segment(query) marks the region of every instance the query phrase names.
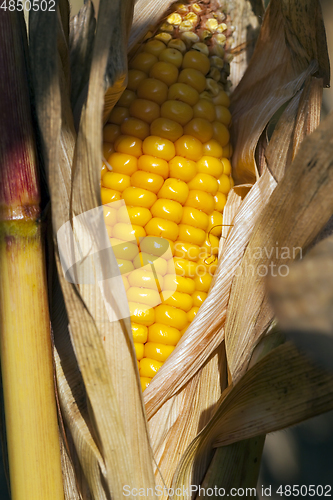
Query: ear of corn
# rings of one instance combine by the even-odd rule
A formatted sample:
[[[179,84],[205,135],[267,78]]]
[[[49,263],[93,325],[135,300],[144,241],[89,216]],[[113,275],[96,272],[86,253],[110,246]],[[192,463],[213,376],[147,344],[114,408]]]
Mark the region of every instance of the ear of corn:
[[[173,350],[207,296],[216,269],[219,240],[222,231],[223,211],[227,195],[233,184],[230,161],[231,151],[229,129],[231,118],[225,82],[229,67],[224,58],[227,29],[221,10],[206,13],[204,7],[192,2],[187,4],[177,4],[155,35],[148,36],[129,61],[128,86],[112,111],[104,130],[102,181],[101,195],[105,210],[105,221],[126,289],[132,323],[133,337],[143,391]]]

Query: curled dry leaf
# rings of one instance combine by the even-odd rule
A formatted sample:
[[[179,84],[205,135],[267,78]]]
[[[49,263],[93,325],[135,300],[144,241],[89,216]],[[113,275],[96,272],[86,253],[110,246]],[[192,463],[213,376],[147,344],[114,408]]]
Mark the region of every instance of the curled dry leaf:
[[[232,131],[235,142],[235,153],[233,157],[233,164],[236,177],[242,182],[246,181],[253,182],[257,175],[257,168],[255,162],[255,151],[259,138],[270,119],[282,105],[290,100],[302,87],[307,77],[311,74],[317,74],[324,79],[324,85],[328,85],[329,75],[329,63],[324,29],[319,2],[310,0],[302,1],[284,0],[271,0],[267,10],[256,48],[245,75],[232,96],[232,102],[233,124]],[[307,40],[308,33],[312,36]],[[307,42],[303,45],[305,38]]]

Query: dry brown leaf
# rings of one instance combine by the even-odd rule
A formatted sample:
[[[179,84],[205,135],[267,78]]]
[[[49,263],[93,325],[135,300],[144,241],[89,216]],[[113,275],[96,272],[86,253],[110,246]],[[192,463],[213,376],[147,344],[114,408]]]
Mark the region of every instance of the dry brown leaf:
[[[309,75],[318,72],[323,76],[325,86],[329,78],[329,66],[325,38],[325,30],[322,20],[319,1],[305,0],[300,7],[300,1],[285,0],[283,3],[278,0],[271,0],[266,13],[256,48],[245,76],[236,89],[232,96],[232,104],[233,122],[232,133],[235,140],[235,153],[233,157],[234,175],[242,182],[246,181],[253,182],[257,176],[257,171],[255,161],[255,151],[259,138],[265,127],[276,111],[299,91]],[[322,33],[318,37],[311,35],[311,43],[307,42],[303,47],[297,37],[303,42],[308,33],[317,33],[317,29]],[[294,14],[301,9],[303,14],[301,20]]]
[[[281,266],[285,266],[281,272],[283,274],[288,263],[307,247],[324,226],[333,212],[333,201],[331,195],[333,184],[333,172],[331,164],[333,149],[332,127],[333,123],[333,115],[330,115],[318,128],[315,132],[305,139],[294,161],[277,187],[253,232],[242,262],[239,275],[234,280],[229,306],[226,324],[226,347],[228,363],[232,379],[235,382],[244,374],[254,346],[273,317],[273,312],[267,300],[265,289],[265,272],[270,273],[278,272]]]
[[[212,458],[213,447],[225,446],[258,435],[274,431],[295,424],[302,420],[333,408],[333,376],[312,366],[307,359],[300,355],[291,344],[284,344],[272,351],[249,370],[232,389],[227,389],[223,395],[218,409],[209,423],[191,444],[183,456],[176,472],[173,484],[174,488],[185,486],[189,488],[190,484],[200,485],[206,470]]]

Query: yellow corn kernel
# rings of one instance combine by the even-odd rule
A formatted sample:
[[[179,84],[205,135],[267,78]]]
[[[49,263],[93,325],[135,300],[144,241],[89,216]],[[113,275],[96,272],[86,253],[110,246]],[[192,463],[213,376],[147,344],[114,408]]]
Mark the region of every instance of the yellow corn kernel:
[[[103,208],[103,212],[104,220],[106,225],[113,226],[116,224],[117,220],[117,210],[112,207],[113,206],[104,205]]]
[[[219,186],[218,191],[227,195],[230,190],[230,178],[225,174],[223,174],[219,177],[218,182]]]
[[[149,342],[145,344],[144,349],[144,356],[147,358],[153,359],[160,362],[164,362],[169,356],[173,351],[175,348],[174,346],[166,345],[158,343]]]
[[[215,205],[215,210],[219,212],[222,212],[226,203],[226,195],[223,193],[219,192],[218,191],[214,197]]]
[[[196,307],[200,308],[200,307],[203,303],[207,297],[208,294],[205,292],[199,291],[195,291],[192,295],[193,302],[193,306]]]
[[[154,38],[157,40],[161,41],[165,44],[167,45],[172,38],[172,37],[169,33],[163,32],[156,34]]]
[[[203,155],[206,156],[213,157],[217,159],[221,158],[223,154],[223,149],[217,141],[213,139],[212,139],[204,144],[203,145]],[[214,176],[216,175],[212,174],[210,174]]]
[[[128,187],[131,185],[131,180],[130,176],[123,174],[108,171],[103,175],[102,180],[102,184],[104,187],[112,189],[117,191],[122,192]]]
[[[223,148],[223,152],[222,156],[226,158],[231,158],[233,151],[232,147],[230,143],[229,143],[224,147]]]
[[[193,108],[193,114],[195,118],[203,118],[209,121],[210,122],[212,122],[216,119],[215,108],[214,104],[209,100],[208,99],[200,98],[199,100]]]
[[[190,260],[197,261],[200,255],[200,246],[192,243],[179,241],[176,241],[175,244],[174,249],[175,249],[174,253],[175,257],[178,257],[184,259]]]
[[[176,154],[183,157],[193,161],[196,161],[200,159],[202,155],[202,143],[196,138],[189,135],[184,135],[175,142]]]
[[[173,327],[157,323],[156,323],[148,328],[148,342],[160,343],[166,345],[176,346],[179,341],[181,337],[179,330]]]
[[[169,175],[169,167],[167,162],[161,158],[157,158],[151,155],[142,155],[138,161],[138,169],[153,173],[162,176],[165,180]]]
[[[152,217],[151,211],[147,208],[138,206],[134,207],[127,206],[123,206],[118,210],[117,217],[118,222],[128,223],[128,219],[132,224],[144,227],[149,221]]]
[[[183,212],[183,208],[181,204],[176,201],[161,198],[157,200],[151,208],[151,212],[153,216],[159,218],[163,218],[167,220],[172,221],[177,224],[181,221],[182,216]]]
[[[121,126],[121,132],[122,134],[136,137],[142,140],[149,136],[149,124],[144,121],[134,117],[130,117],[125,119]]]
[[[143,154],[148,155],[154,156],[158,158],[161,158],[167,161],[171,160],[175,155],[175,148],[173,143],[167,139],[162,138],[157,136],[149,136],[144,140],[143,145]]]
[[[175,12],[174,12],[167,18],[167,22],[170,24],[175,25],[179,25],[181,23],[182,19],[181,15],[179,13]]]
[[[134,342],[134,347],[136,355],[136,358],[139,362],[144,356],[144,344],[142,343],[138,343]]]
[[[219,159],[212,156],[203,156],[197,163],[197,169],[199,173],[205,175],[210,174],[208,175],[212,176],[217,179],[222,175],[224,169],[223,164]]]
[[[165,324],[165,325],[174,327],[180,330],[186,325],[188,321],[186,313],[180,309],[170,306],[161,304],[155,308],[155,318],[157,323]]]
[[[149,73],[149,72],[152,67],[157,61],[158,60],[156,56],[150,53],[146,52],[140,52],[129,61],[129,68],[132,69],[139,70],[145,73]]]
[[[225,91],[221,90],[220,90],[218,95],[213,98],[213,103],[216,105],[220,105],[225,106],[228,108],[230,105],[230,100],[228,96]]]
[[[150,358],[143,358],[140,362],[140,367],[139,369],[140,377],[148,378],[152,379],[151,378],[155,376],[158,370],[159,370],[163,363],[156,360],[154,360]]]
[[[200,256],[206,255],[204,254],[212,255],[218,255],[219,243],[219,239],[215,236],[213,234],[209,233],[206,238],[204,243],[203,243],[201,248],[203,252],[203,255]]]
[[[207,272],[200,275],[197,275],[194,279],[195,288],[197,291],[208,292],[212,281],[212,276]]]
[[[152,122],[150,128],[151,135],[153,135],[170,140],[172,142],[174,142],[183,135],[183,127],[178,123],[173,120],[165,118],[158,118]]]
[[[152,378],[148,377],[140,377],[141,388],[143,392],[146,388],[147,388]]]
[[[153,40],[149,40],[144,46],[144,51],[149,53],[157,57],[160,53],[162,51],[166,48],[166,45],[161,41],[155,39]]]
[[[179,227],[179,241],[187,242],[189,243],[193,243],[200,246],[204,242],[206,235],[205,231],[197,227],[195,227],[185,224],[180,224]]]
[[[148,99],[154,102],[159,105],[160,105],[167,100],[168,90],[167,85],[163,82],[157,79],[153,78],[147,78],[141,82],[138,87],[137,92],[137,96],[142,99]]]
[[[187,68],[194,69],[201,72],[204,76],[207,74],[210,68],[210,62],[208,57],[204,54],[195,50],[190,50],[184,55],[183,62],[183,68]]]
[[[202,211],[192,207],[184,207],[181,222],[184,225],[194,226],[196,228],[206,231],[207,228],[209,223],[209,218],[206,213]]]
[[[103,141],[110,143],[112,143],[119,137],[120,133],[120,127],[117,125],[109,123],[107,123],[104,128],[103,131]],[[107,158],[108,154],[107,156],[104,156]]]
[[[120,273],[121,274],[127,274],[134,270],[134,267],[132,262],[124,259],[119,259],[118,257],[117,262]]]
[[[190,68],[186,68],[181,71],[178,78],[178,82],[187,84],[195,89],[199,94],[205,90],[206,86],[206,81],[205,77],[202,72],[196,69]],[[176,80],[171,83],[176,83],[177,79]]]
[[[189,182],[195,175],[197,170],[196,163],[192,160],[190,160],[181,156],[175,156],[169,163],[170,177],[175,178],[181,180],[185,182]]]
[[[132,186],[145,189],[154,193],[157,194],[163,184],[164,180],[162,176],[155,174],[143,171],[137,171],[131,176],[130,181]]]
[[[224,168],[223,173],[228,176],[232,175],[231,174],[231,165],[230,161],[226,158],[221,158],[221,163],[222,163]]]
[[[133,322],[147,326],[154,324],[155,320],[155,309],[147,305],[134,302],[129,302],[129,308],[131,319]],[[129,277],[130,278],[131,274]]]
[[[187,200],[189,193],[189,189],[186,183],[180,180],[173,178],[168,178],[164,183],[158,194],[158,198],[170,199],[178,202],[182,205]]]
[[[159,256],[159,258],[157,258],[153,255],[145,252],[141,252],[134,258],[133,263],[135,268],[137,269],[142,267],[143,266],[153,265],[154,267],[154,272],[155,272],[159,275],[164,276],[167,272],[167,261],[163,258]]]
[[[142,343],[143,345],[146,341],[147,343],[148,335],[148,329],[149,328],[144,325],[136,324],[137,323],[132,323],[132,329],[133,341],[137,343]]]
[[[128,279],[130,286],[138,287],[142,287],[149,288],[154,290],[157,289],[157,284],[155,278],[155,276],[152,271],[148,271],[147,269],[137,269],[132,271],[128,277]],[[163,277],[157,274],[157,280],[161,287],[163,287]]]
[[[105,204],[112,203],[112,202],[120,200],[121,196],[121,193],[112,189],[107,189],[109,188],[102,187],[101,190],[101,200],[103,205]]]
[[[179,50],[171,48],[166,48],[162,51],[161,51],[158,57],[160,61],[163,61],[172,64],[178,68],[182,65],[183,58],[182,54]]]
[[[136,137],[128,136],[121,135],[121,136],[117,138],[114,144],[114,149],[115,147],[116,152],[120,153],[129,154],[138,158],[142,155],[142,141]]]
[[[195,288],[195,284],[193,280],[193,279],[173,274],[167,274],[164,278],[164,289],[167,290],[171,290],[175,288],[176,285],[176,291],[183,293],[186,293],[191,294],[194,292]]]
[[[119,125],[127,118],[129,117],[129,112],[128,108],[124,107],[117,106],[113,108],[109,117],[108,122],[112,124]]]
[[[156,195],[150,191],[137,187],[132,186],[124,190],[122,196],[127,206],[137,206],[141,207],[150,208],[155,203],[156,199]]]
[[[213,235],[219,237],[221,236],[222,230],[223,218],[222,213],[217,211],[213,211],[213,212],[209,217],[210,219],[208,228],[208,232]]]
[[[173,263],[174,268],[175,272],[178,276],[189,278],[193,278],[196,276],[197,272],[197,265],[195,262],[175,257]]]
[[[146,78],[146,74],[142,71],[135,69],[130,69],[128,72],[128,80],[127,89],[128,89],[135,92],[142,81]]]
[[[133,241],[136,239],[142,238],[146,236],[146,233],[143,227],[131,224],[121,223],[117,223],[113,228],[112,233],[114,238],[129,242],[129,241]]]
[[[133,117],[144,121],[150,124],[152,122],[157,119],[160,115],[160,108],[157,103],[150,100],[144,99],[135,99],[130,106],[129,110],[129,114]]]
[[[127,297],[128,301],[141,304],[144,304],[148,306],[153,307],[161,303],[160,297],[158,291],[146,288],[136,287],[130,287],[127,291]]]
[[[176,82],[178,78],[178,69],[172,64],[168,62],[162,61],[157,61],[152,67],[149,74],[150,78],[154,78],[163,82],[168,86],[169,86]]]
[[[213,176],[206,173],[202,173],[200,172],[188,183],[188,187],[192,190],[201,190],[214,196],[218,190],[219,186],[218,181]]]
[[[132,90],[126,89],[125,89],[117,103],[117,105],[128,108],[132,102],[136,99],[136,94]]]
[[[184,42],[180,39],[171,39],[168,44],[168,47],[171,48],[179,50],[183,55],[186,51],[186,46]]]
[[[162,292],[162,297],[167,296],[169,297],[165,300],[163,300],[163,304],[168,305],[179,308],[186,312],[187,312],[192,308],[193,304],[193,300],[191,296],[191,295],[179,292],[170,293],[173,291],[169,292],[167,290]]]
[[[214,275],[217,268],[217,266],[218,262],[216,257],[211,255],[205,255],[198,261],[197,266],[198,274],[203,274],[207,272],[212,275]]]
[[[141,251],[147,254],[156,256],[161,257],[170,249],[170,240],[164,238],[158,237],[148,236],[142,240],[140,244]]]
[[[148,223],[145,228],[147,235],[167,238],[173,241],[177,240],[179,230],[178,226],[174,221],[166,220],[161,218],[153,217]]]
[[[191,119],[193,115],[193,111],[191,107],[184,102],[176,100],[168,100],[162,104],[161,109],[161,117],[169,119],[175,121],[181,125],[181,126],[185,126]]]
[[[190,190],[189,194],[185,203],[185,206],[190,207],[196,208],[202,211],[209,215],[214,209],[215,204],[214,199],[212,195],[206,192],[198,190]]]
[[[231,120],[231,114],[228,108],[224,106],[220,105],[217,105],[215,109],[216,113],[216,119],[227,126],[230,124]]]
[[[137,157],[127,154],[115,152],[110,155],[108,161],[112,168],[112,171],[120,174],[124,174],[130,176],[137,170]]]
[[[179,100],[191,106],[193,106],[198,102],[199,98],[199,93],[191,86],[184,83],[176,83],[171,85],[168,92],[168,100]]]
[[[188,321],[191,323],[194,319],[199,309],[199,307],[195,307],[195,305],[187,314]]]
[[[101,179],[105,173],[109,171],[109,169],[103,160],[102,164],[101,175]]]
[[[191,135],[202,142],[207,142],[212,138],[213,134],[213,127],[209,121],[203,118],[194,118],[184,126],[184,130],[185,134]]]
[[[124,259],[130,261],[131,261],[137,256],[139,252],[137,244],[132,242],[125,242],[122,240],[115,238],[111,238],[110,241],[114,254],[117,259]]]
[[[103,142],[103,146],[102,149],[103,153],[103,157],[106,159],[108,159],[108,158],[112,152],[114,152],[113,144],[110,142]],[[119,132],[120,134],[120,130],[119,128]]]

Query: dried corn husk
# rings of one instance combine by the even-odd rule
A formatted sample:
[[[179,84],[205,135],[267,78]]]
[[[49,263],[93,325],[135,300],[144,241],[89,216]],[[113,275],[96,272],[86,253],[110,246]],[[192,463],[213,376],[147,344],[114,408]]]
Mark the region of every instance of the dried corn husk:
[[[160,0],[140,0],[135,4],[133,25],[128,39],[133,2],[101,0],[95,34],[91,7],[88,3],[72,23],[72,72],[82,57],[84,70],[74,81],[71,110],[68,86],[69,58],[64,57],[63,50],[66,46],[66,22],[59,20],[49,12],[41,23],[40,13],[31,13],[30,46],[40,135],[52,204],[53,236],[59,278],[54,278],[52,319],[55,338],[55,356],[59,398],[67,431],[72,439],[80,464],[73,458],[71,465],[78,478],[83,470],[92,498],[122,498],[124,484],[145,488],[197,484],[214,485],[216,469],[247,456],[260,456],[264,434],[332,408],[333,377],[313,367],[288,344],[272,348],[260,361],[248,368],[253,351],[272,321],[273,313],[267,301],[264,279],[248,279],[237,273],[247,265],[268,264],[269,258],[256,261],[251,255],[253,248],[277,237],[282,244],[306,247],[315,237],[333,210],[329,194],[332,175],[325,150],[332,118],[301,144],[303,138],[318,126],[322,85],[328,83],[329,71],[323,24],[318,0],[306,0],[301,10],[299,0],[271,0],[250,65],[233,96],[235,147],[234,165],[240,182],[228,198],[218,269],[208,298],[174,352],[160,370],[142,397],[128,319],[110,322],[108,312],[112,311],[116,319],[120,293],[126,303],[123,287],[113,289],[106,267],[115,265],[115,260],[109,255],[107,265],[98,258],[90,270],[95,277],[104,276],[103,286],[71,283],[65,280],[60,260],[57,233],[61,226],[81,214],[100,206],[99,166],[101,162],[101,129],[103,121],[125,87],[126,75],[126,46],[133,48],[171,3]],[[261,1],[254,4],[258,10],[253,12],[246,0],[227,0],[226,5],[234,11],[235,39],[251,51],[251,44],[245,44],[247,21],[256,29],[263,11]],[[266,128],[283,103],[287,105],[268,143]],[[235,50],[241,64],[233,73],[238,84],[247,62],[243,52]],[[91,228],[96,241],[106,239],[106,230],[97,224]],[[241,474],[228,475],[229,487],[243,484]],[[248,477],[251,484],[256,482],[259,467],[249,466]],[[85,32],[94,43],[93,52],[81,44]],[[267,396],[271,401],[271,412],[262,412]],[[244,420],[241,413],[252,409],[251,418]],[[256,161],[255,151],[259,141],[261,149]],[[82,496],[89,497],[79,481]],[[64,17],[67,5],[63,2],[61,11]],[[281,401],[285,387],[289,396]],[[292,383],[296,376],[300,382],[296,387]],[[89,259],[89,247],[82,260]],[[307,165],[308,154],[314,161]],[[282,414],[279,419],[274,418],[275,412]],[[316,141],[323,145],[320,153]],[[307,38],[307,32],[318,35]]]

